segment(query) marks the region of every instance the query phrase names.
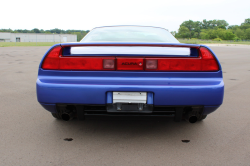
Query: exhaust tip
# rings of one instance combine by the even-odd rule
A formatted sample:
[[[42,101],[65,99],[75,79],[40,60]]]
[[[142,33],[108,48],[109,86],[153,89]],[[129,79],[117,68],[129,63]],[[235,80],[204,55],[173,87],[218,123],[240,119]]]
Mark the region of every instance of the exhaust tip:
[[[194,123],[198,121],[196,120],[198,120],[196,116],[191,116],[189,119],[190,124],[191,123]]]
[[[63,115],[61,116],[64,121],[68,121],[72,119],[72,116],[70,114],[64,113],[65,114],[61,114]]]

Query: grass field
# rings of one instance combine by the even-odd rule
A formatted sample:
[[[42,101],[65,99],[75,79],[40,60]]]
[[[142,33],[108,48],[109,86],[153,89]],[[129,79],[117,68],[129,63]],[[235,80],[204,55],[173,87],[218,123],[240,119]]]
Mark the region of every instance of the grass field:
[[[229,41],[225,40],[221,41],[205,40],[197,39],[177,39],[182,43],[197,44],[239,44],[250,45],[250,41]]]
[[[198,44],[239,44],[250,45],[250,41],[219,41],[208,40],[192,39],[178,39],[181,43]],[[21,46],[51,46],[58,43],[50,42],[20,42],[14,43],[16,42],[0,42],[0,47],[4,47]]]
[[[0,47],[5,47],[20,46],[51,46],[53,45],[58,43],[50,42],[36,42],[38,43],[34,42],[15,42],[17,43],[13,42],[0,42]]]

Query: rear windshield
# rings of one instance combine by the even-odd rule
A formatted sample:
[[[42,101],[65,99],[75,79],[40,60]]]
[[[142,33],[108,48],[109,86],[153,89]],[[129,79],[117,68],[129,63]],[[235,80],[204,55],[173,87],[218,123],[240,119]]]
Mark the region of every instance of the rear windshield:
[[[104,27],[96,28],[89,32],[80,42],[158,42],[175,43],[179,43],[179,41],[170,33],[166,30],[162,28],[150,27],[130,26],[119,26],[115,27]]]

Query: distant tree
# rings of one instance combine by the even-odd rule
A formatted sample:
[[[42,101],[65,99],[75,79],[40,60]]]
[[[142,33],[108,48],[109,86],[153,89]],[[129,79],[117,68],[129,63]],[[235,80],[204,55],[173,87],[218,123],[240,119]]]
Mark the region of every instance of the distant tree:
[[[245,39],[245,34],[244,30],[243,30],[239,28],[238,28],[234,31],[232,32],[240,39]]]
[[[190,21],[185,21],[179,26],[181,27],[183,26],[188,28],[189,32],[190,32],[189,35],[190,35],[189,38],[193,38],[194,37],[199,38],[202,27],[202,23],[200,21],[196,21],[188,20]]]
[[[178,32],[174,31],[169,32],[174,36],[177,34],[177,33]]]
[[[205,18],[202,22],[202,28],[205,29],[215,29],[213,28],[218,27],[220,28],[225,29],[227,28],[229,24],[224,20],[208,20],[208,22]]]
[[[246,19],[245,19],[244,23],[241,24],[250,24],[250,18]]]
[[[246,39],[250,39],[250,28],[249,28],[247,29],[246,29],[245,33],[245,37]]]
[[[241,26],[237,25],[231,25],[227,27],[229,28],[228,29],[236,30]]]
[[[216,20],[216,23],[217,27],[224,29],[226,29],[227,28],[229,24],[224,20]]]
[[[250,18],[246,19],[245,19],[244,23],[242,23],[240,27],[241,29],[245,29],[245,30],[249,28],[250,28]]]
[[[180,26],[180,27],[178,31],[178,37],[181,38],[190,38],[191,34],[190,30],[185,26]]]
[[[57,28],[53,29],[50,30],[51,33],[55,33],[60,34],[61,32],[61,30]]]
[[[23,30],[19,29],[15,30],[17,33],[23,33]]]
[[[226,30],[224,33],[224,38],[221,39],[226,40],[235,40],[233,39],[237,36],[231,32],[233,31]]]
[[[40,30],[36,28],[35,28],[30,31],[33,31],[35,33],[40,33]]]

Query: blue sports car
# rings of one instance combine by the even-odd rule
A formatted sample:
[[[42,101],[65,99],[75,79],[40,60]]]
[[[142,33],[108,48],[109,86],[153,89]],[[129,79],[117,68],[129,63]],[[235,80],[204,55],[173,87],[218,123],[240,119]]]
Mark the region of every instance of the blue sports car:
[[[218,59],[212,50],[208,47],[204,45],[188,44],[182,44],[165,29],[156,27],[140,26],[110,26],[95,28],[86,35],[80,42],[56,44],[49,49],[43,57],[39,66],[38,77],[36,83],[38,101],[46,110],[50,111],[55,118],[67,121],[74,118],[83,119],[88,116],[160,116],[173,117],[176,122],[185,119],[191,123],[205,119],[208,114],[219,108],[223,101],[224,89],[224,85],[221,66]]]

